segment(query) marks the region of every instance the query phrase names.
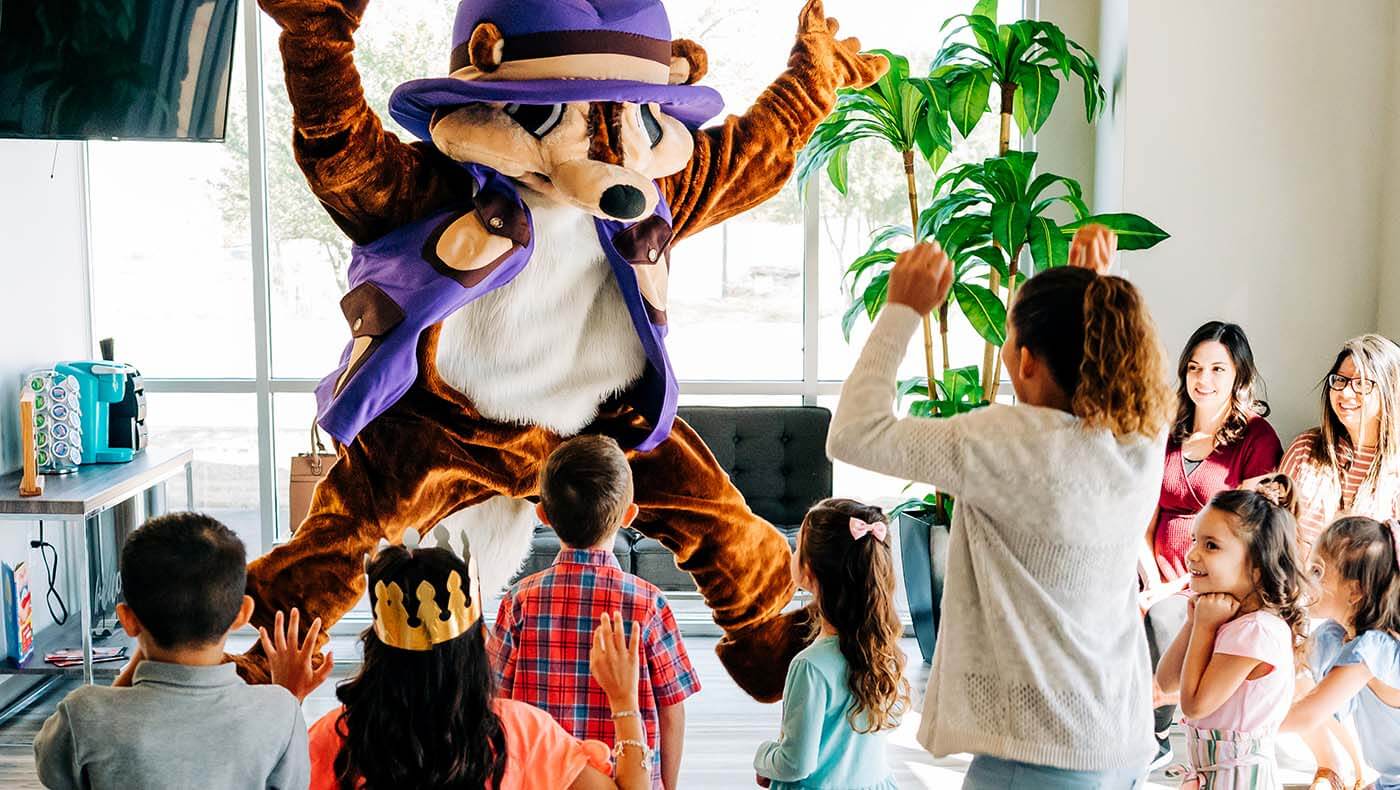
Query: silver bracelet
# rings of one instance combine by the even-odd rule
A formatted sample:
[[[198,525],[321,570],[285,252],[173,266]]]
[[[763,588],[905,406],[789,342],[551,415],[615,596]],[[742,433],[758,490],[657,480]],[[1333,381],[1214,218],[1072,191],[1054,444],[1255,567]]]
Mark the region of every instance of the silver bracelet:
[[[624,747],[631,746],[641,750],[641,766],[643,770],[649,770],[651,760],[653,753],[647,744],[641,741],[633,739],[620,739],[615,742],[613,753],[614,767],[620,763],[624,751]]]
[[[632,717],[640,718],[640,713],[636,710],[629,710],[627,711],[620,711],[612,713],[611,718],[615,720]]]

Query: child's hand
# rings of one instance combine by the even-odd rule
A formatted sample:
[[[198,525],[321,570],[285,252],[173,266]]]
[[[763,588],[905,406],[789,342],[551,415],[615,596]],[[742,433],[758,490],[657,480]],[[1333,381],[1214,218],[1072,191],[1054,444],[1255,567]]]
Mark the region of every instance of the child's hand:
[[[594,632],[593,645],[589,655],[590,673],[607,696],[614,713],[638,710],[639,659],[641,627],[640,623],[633,623],[630,641],[624,634],[624,622],[620,613],[609,614],[605,613],[600,617],[600,624]]]
[[[1100,275],[1106,275],[1110,271],[1117,248],[1117,238],[1115,233],[1105,226],[1098,224],[1088,224],[1077,230],[1073,239],[1069,255],[1069,266],[1089,269]]]
[[[926,315],[945,302],[952,285],[953,273],[952,263],[937,242],[918,244],[899,255],[889,277],[888,290],[888,301],[909,306],[921,315]]]
[[[1194,609],[1194,625],[1199,627],[1208,629],[1213,631],[1233,617],[1239,609],[1239,601],[1229,594],[1221,593],[1211,593],[1196,597]]]
[[[263,628],[259,628],[260,641],[266,654],[273,683],[284,687],[301,701],[324,682],[333,668],[333,655],[328,652],[319,667],[313,667],[313,660],[316,654],[316,644],[322,625],[320,618],[315,619],[309,629],[304,641],[299,639],[299,609],[293,608],[284,623],[283,612],[277,612],[272,636]]]

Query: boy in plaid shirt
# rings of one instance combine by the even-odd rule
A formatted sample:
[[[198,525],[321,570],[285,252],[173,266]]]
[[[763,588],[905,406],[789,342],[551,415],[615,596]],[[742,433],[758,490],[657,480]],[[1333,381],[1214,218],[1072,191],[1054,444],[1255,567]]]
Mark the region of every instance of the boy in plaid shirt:
[[[558,446],[540,473],[538,517],[554,528],[563,546],[552,567],[518,581],[503,597],[490,645],[501,697],[529,703],[548,712],[575,737],[613,743],[610,705],[602,691],[590,678],[588,657],[594,627],[603,612],[620,612],[628,628],[642,627],[642,659],[638,699],[649,747],[657,753],[652,763],[652,787],[675,790],[684,740],[684,700],[701,688],[683,644],[672,611],[657,587],[621,569],[612,551],[617,532],[637,517],[631,472],[623,452],[612,438],[582,435]]]

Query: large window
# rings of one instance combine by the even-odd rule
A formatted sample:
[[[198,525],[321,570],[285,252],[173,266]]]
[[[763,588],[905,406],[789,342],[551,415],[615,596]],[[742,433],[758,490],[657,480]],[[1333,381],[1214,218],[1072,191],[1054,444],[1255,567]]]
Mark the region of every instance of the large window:
[[[248,2],[242,10],[228,133],[225,143],[93,143],[88,147],[95,332],[118,340],[118,357],[142,368],[151,395],[148,421],[156,440],[195,446],[197,457],[196,507],[212,510],[234,522],[255,551],[286,535],[287,462],[308,445],[315,382],[334,367],[348,334],[338,307],[349,262],[349,243],[309,192],[291,152],[291,119],[275,25]],[[870,327],[862,320],[847,343],[839,326],[847,301],[840,275],[880,226],[908,222],[902,166],[896,154],[871,145],[852,152],[850,196],[842,197],[823,182],[800,195],[792,182],[764,206],[684,241],[672,258],[670,347],[687,403],[834,405],[835,395]],[[728,112],[742,112],[785,66],[795,30],[798,4],[754,3],[744,0],[671,0],[673,35],[699,41],[708,51],[710,70],[704,82],[724,94]],[[392,89],[404,80],[445,73],[455,1],[396,3],[374,0],[357,35],[355,55],[369,102],[390,130],[406,137],[385,110]],[[937,27],[946,16],[966,11],[966,1],[940,0],[901,8],[899,13],[863,0],[827,0],[827,10],[868,47],[884,47],[909,56],[916,72],[925,70],[943,36]],[[837,471],[838,493],[873,499],[900,496],[903,482],[841,467]],[[987,123],[954,152],[953,161],[975,159],[994,150],[996,130]],[[967,326],[955,326],[951,337],[955,361],[980,359],[980,341]],[[913,375],[922,370],[922,351],[912,347],[903,373]],[[934,178],[921,163],[917,176],[926,194]]]

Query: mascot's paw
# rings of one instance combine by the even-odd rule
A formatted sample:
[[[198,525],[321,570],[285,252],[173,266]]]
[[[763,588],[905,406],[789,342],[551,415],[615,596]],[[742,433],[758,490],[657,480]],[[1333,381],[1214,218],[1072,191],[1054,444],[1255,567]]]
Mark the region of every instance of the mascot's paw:
[[[799,17],[797,50],[805,50],[815,65],[831,74],[836,81],[835,87],[865,87],[872,84],[887,72],[889,65],[884,56],[871,54],[862,54],[859,40],[855,38],[836,39],[839,24],[835,18],[826,17],[821,0],[808,0]]]
[[[272,683],[267,658],[260,646],[255,643],[254,647],[244,654],[236,655],[225,654],[224,663],[234,663],[240,676],[251,686]]]
[[[717,645],[716,651],[722,663],[741,689],[760,702],[775,702],[781,699],[788,668],[792,658],[809,644],[814,635],[814,614],[810,605],[801,609],[784,613],[767,621],[725,635]]]
[[[323,20],[340,18],[349,23],[352,29],[358,26],[369,0],[258,0],[260,8],[285,30],[304,30],[315,25],[317,20]]]

